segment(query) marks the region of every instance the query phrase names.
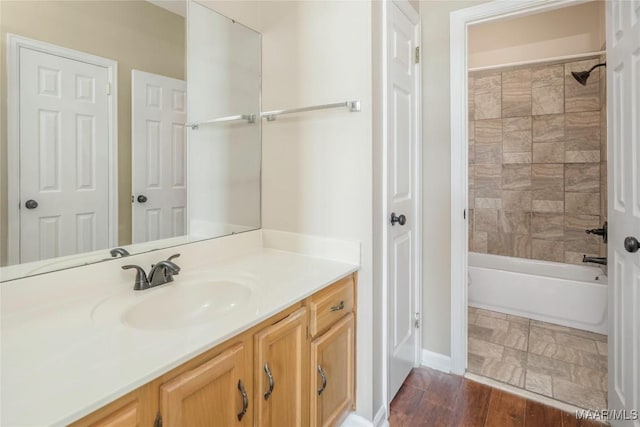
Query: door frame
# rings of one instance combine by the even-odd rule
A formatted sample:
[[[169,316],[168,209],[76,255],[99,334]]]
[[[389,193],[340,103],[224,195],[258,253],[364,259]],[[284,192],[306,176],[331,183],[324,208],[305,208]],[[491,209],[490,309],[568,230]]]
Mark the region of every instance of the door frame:
[[[468,47],[468,29],[470,25],[529,15],[587,2],[583,0],[522,0],[517,2],[499,1],[486,3],[452,12],[450,16],[450,90],[451,108],[450,113],[451,147],[451,261],[450,267],[451,279],[451,372],[460,375],[464,374],[467,366],[467,315],[468,293],[467,281],[468,273],[468,226],[465,213],[468,209],[468,77],[467,69]]]
[[[102,67],[107,69],[110,92],[108,99],[108,105],[109,183],[108,195],[109,203],[108,219],[109,223],[109,246],[117,246],[118,238],[118,207],[117,150],[118,138],[117,109],[117,61],[9,33],[7,33],[7,76],[8,88],[7,111],[7,128],[8,136],[7,157],[8,213],[7,248],[8,264],[14,264],[19,263],[20,257],[20,177],[19,163],[20,159],[19,134],[20,119],[19,110],[19,77],[20,73],[19,54],[20,49],[24,48]]]
[[[374,159],[378,160],[374,166],[375,181],[374,185],[374,210],[374,256],[378,254],[380,262],[382,326],[382,396],[385,413],[389,415],[389,333],[391,326],[389,317],[388,274],[388,243],[389,213],[387,206],[388,190],[387,186],[388,168],[388,140],[387,136],[389,115],[387,107],[388,97],[387,87],[389,79],[388,66],[389,47],[387,43],[388,22],[392,5],[397,6],[417,28],[417,46],[421,46],[421,22],[420,17],[408,0],[393,0],[388,2],[382,2],[382,17],[381,48],[379,86],[380,111],[373,113],[378,113],[381,121],[378,130],[381,144],[376,148],[380,150],[379,155],[374,154]],[[414,256],[414,312],[422,313],[422,214],[423,210],[422,203],[422,84],[421,61],[414,65],[416,84],[416,120],[414,126],[415,140],[414,153],[415,151],[413,186],[415,194],[415,210],[411,214],[415,221],[415,230],[416,248]],[[422,345],[422,327],[416,333],[416,352],[414,361],[415,367],[421,364]],[[379,191],[379,200],[375,195]],[[376,238],[376,233],[380,233],[380,237]],[[382,214],[376,215],[376,210]]]

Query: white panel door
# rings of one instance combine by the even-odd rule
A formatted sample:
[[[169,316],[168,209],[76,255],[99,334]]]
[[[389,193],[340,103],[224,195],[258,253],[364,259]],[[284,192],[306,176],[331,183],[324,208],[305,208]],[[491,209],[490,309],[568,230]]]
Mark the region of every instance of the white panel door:
[[[107,89],[108,79],[107,68],[25,48],[19,50],[19,125],[20,189],[20,262],[29,262],[101,249],[109,247],[110,227],[116,226],[109,223],[109,109]]]
[[[132,76],[132,242],[137,243],[184,235],[187,231],[187,199],[186,166],[187,152],[185,123],[186,119],[186,81],[134,70]]]
[[[389,3],[389,23],[387,35],[387,69],[388,73],[387,104],[387,207],[390,223],[387,229],[388,276],[387,280],[389,365],[389,401],[393,398],[417,361],[416,357],[419,331],[416,327],[416,260],[418,237],[416,233],[416,187],[417,106],[418,99],[417,86],[417,66],[414,57],[419,28],[398,7],[393,1]]]
[[[609,226],[608,250],[609,268],[609,383],[608,392],[610,409],[625,410],[628,418],[632,418],[631,410],[640,411],[640,252],[637,247],[640,236],[640,1],[614,0],[606,2],[607,50],[608,132],[609,192],[608,216]],[[640,420],[622,420],[610,419],[612,426],[640,426]]]

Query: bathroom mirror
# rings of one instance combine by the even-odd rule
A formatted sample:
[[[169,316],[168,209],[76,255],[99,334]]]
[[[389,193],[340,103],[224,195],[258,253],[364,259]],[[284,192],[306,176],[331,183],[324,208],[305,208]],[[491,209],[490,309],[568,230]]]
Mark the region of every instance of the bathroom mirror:
[[[0,212],[0,281],[108,260],[126,253],[132,254],[260,228],[261,121],[260,116],[260,34],[194,1],[4,1],[0,2],[0,30],[3,48],[2,61],[2,105]],[[116,246],[126,250],[111,255]]]

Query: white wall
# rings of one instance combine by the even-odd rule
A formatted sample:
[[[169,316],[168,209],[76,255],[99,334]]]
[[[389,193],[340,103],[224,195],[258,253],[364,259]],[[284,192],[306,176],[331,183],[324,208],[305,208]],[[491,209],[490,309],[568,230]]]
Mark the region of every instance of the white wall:
[[[296,116],[279,117],[275,122],[263,121],[262,227],[266,228],[355,240],[362,242],[362,267],[359,273],[358,301],[357,366],[357,412],[372,419],[373,376],[380,376],[380,369],[373,370],[372,325],[373,314],[372,291],[372,213],[371,22],[371,2],[333,1],[314,2],[306,1],[240,2],[206,1],[208,6],[261,32],[263,47],[262,111],[357,99],[362,101],[362,112],[350,113],[344,109],[307,113]]]
[[[587,3],[514,19],[490,22],[469,27],[469,48],[468,64],[469,68],[506,64],[522,61],[534,61],[563,56],[604,50],[605,39],[604,18],[604,1],[593,1]]]

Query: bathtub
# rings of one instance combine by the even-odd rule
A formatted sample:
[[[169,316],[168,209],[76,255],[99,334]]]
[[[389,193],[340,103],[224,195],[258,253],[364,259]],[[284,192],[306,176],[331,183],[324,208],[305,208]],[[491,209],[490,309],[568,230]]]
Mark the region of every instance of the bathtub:
[[[469,278],[468,301],[470,306],[501,312],[599,333],[607,335],[607,278],[600,267],[583,266],[475,253],[469,253]]]

